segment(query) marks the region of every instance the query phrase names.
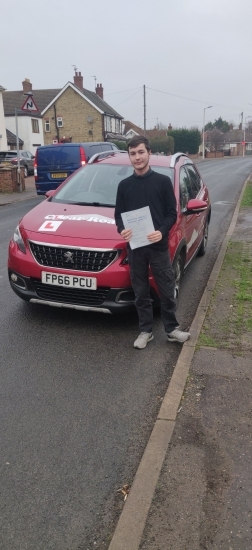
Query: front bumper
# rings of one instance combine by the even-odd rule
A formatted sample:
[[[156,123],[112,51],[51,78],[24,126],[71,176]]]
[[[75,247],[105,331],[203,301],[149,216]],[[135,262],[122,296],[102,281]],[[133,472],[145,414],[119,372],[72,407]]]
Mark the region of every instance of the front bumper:
[[[29,302],[42,304],[57,307],[61,307],[86,311],[95,311],[113,314],[123,312],[131,312],[134,308],[134,294],[131,287],[123,288],[98,287],[97,290],[92,290],[72,289],[50,285],[43,284],[41,280],[21,275],[10,268],[8,271],[10,284],[14,292],[22,299]]]

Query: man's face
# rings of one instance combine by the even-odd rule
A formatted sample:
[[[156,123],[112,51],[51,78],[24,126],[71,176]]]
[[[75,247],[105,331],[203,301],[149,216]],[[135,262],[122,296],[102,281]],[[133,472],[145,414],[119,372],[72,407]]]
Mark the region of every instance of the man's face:
[[[140,144],[135,147],[130,147],[128,152],[130,160],[131,163],[134,168],[136,173],[140,175],[143,174],[148,171],[149,167],[149,160],[151,152],[147,150],[145,144]]]

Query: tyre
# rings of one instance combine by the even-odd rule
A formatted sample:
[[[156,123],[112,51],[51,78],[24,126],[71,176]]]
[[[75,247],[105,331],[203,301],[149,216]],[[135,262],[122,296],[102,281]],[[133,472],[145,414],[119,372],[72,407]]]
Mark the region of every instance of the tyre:
[[[28,169],[26,165],[24,168],[24,177],[27,178],[28,176]]]
[[[203,256],[206,252],[208,237],[208,229],[209,227],[208,220],[206,220],[202,241],[199,248],[198,252],[198,256]]]
[[[180,253],[175,259],[173,263],[173,266],[175,278],[175,288],[174,295],[176,303],[178,303],[179,298],[181,281],[183,274],[183,268],[184,264],[182,254]]]

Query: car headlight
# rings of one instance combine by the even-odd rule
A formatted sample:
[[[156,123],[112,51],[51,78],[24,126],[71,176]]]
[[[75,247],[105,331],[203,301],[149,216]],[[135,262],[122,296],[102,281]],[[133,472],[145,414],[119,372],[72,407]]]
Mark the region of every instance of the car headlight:
[[[19,226],[17,226],[14,232],[13,238],[14,242],[18,245],[19,249],[24,253],[26,253],[26,250],[24,242],[19,229]]]

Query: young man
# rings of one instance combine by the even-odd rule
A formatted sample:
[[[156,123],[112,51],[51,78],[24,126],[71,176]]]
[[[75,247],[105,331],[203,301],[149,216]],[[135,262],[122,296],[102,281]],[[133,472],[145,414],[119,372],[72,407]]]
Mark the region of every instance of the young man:
[[[153,171],[149,165],[149,161],[151,152],[148,140],[142,136],[136,136],[129,141],[127,148],[131,163],[134,168],[133,175],[121,181],[118,187],[115,212],[115,219],[118,231],[128,244],[128,255],[132,285],[135,295],[135,302],[139,319],[140,334],[134,344],[135,349],[143,349],[153,338],[152,330],[153,320],[153,311],[150,298],[149,275],[149,266],[150,266],[159,291],[161,306],[161,315],[168,341],[183,343],[189,338],[190,333],[179,331],[176,316],[176,305],[174,297],[175,280],[168,250],[168,239],[169,231],[176,221],[177,216],[176,201],[171,181],[169,177]],[[123,225],[121,214],[125,212],[141,208],[149,206],[155,231],[146,236],[151,244],[130,250],[130,242],[133,232]]]

